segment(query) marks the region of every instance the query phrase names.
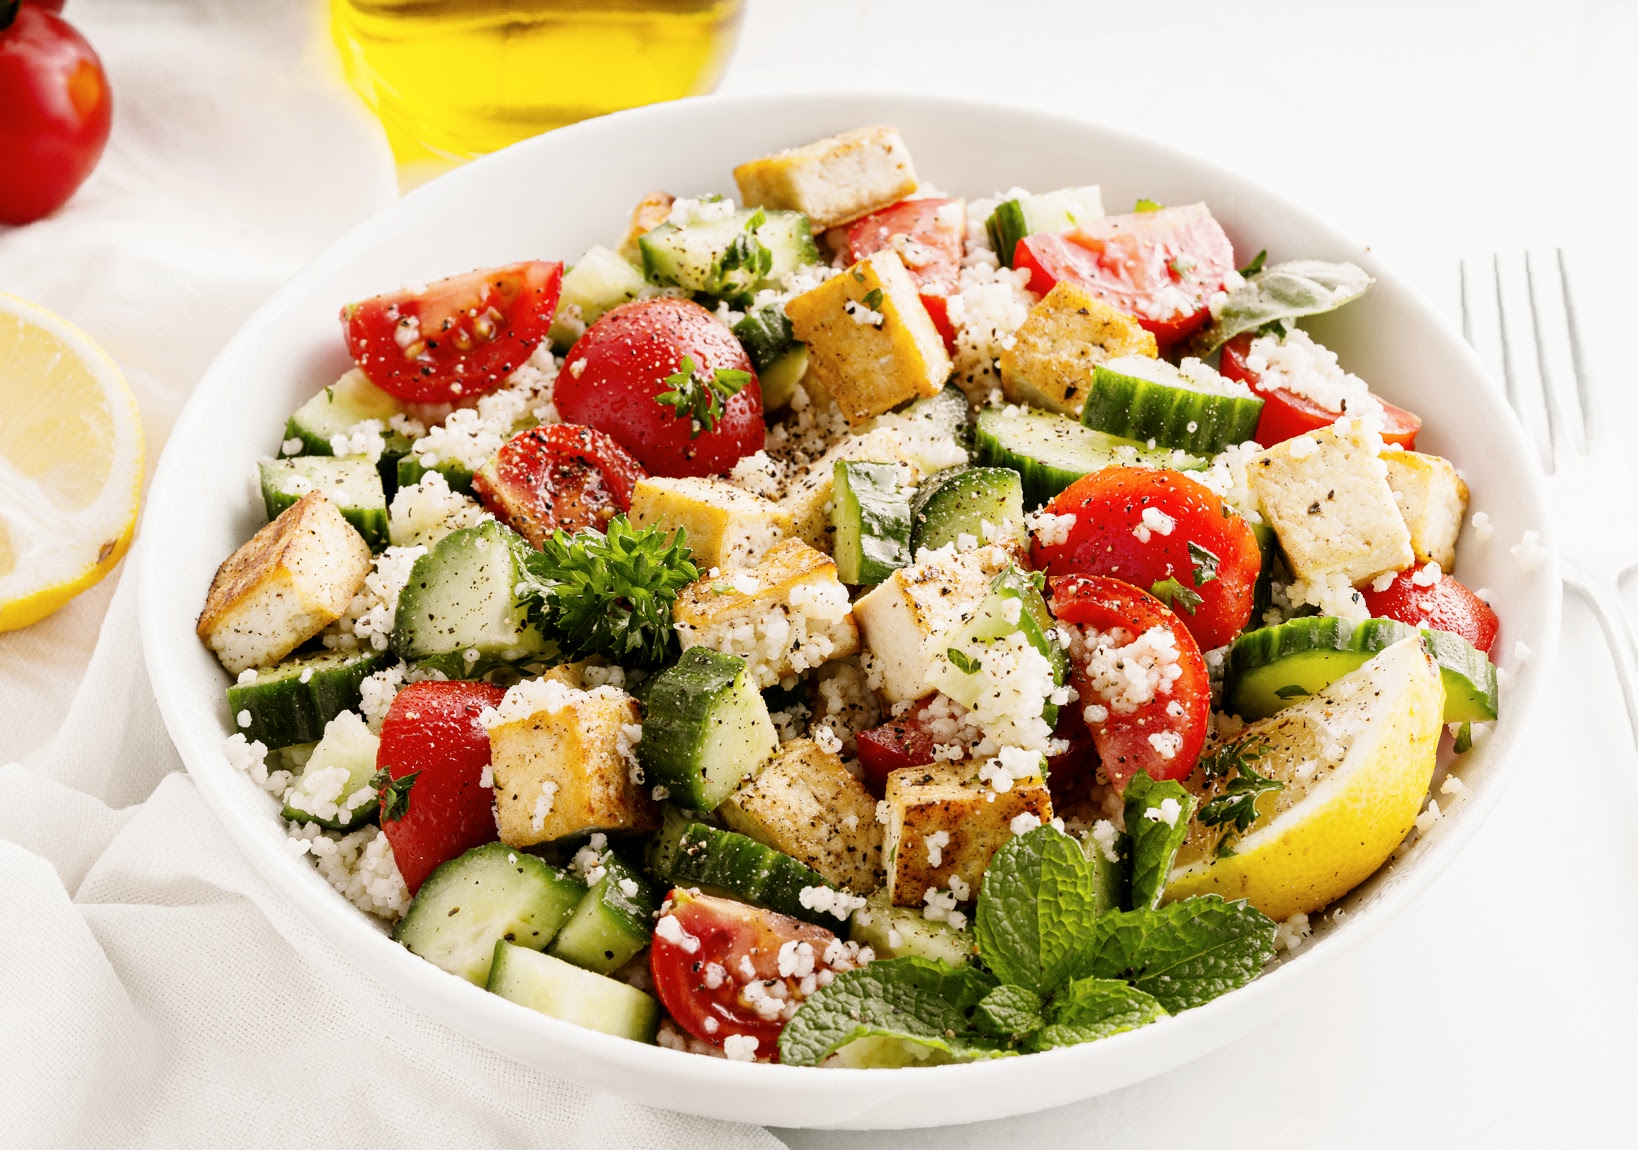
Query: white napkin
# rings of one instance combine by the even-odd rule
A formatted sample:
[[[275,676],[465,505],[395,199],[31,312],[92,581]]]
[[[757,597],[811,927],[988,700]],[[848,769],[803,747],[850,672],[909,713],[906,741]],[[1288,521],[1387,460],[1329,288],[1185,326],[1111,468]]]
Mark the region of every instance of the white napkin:
[[[0,1143],[9,1148],[109,1146],[625,1146],[778,1146],[767,1132],[646,1109],[536,1073],[471,1043],[389,996],[321,939],[253,873],[181,770],[153,703],[137,641],[135,579],[115,577],[44,623],[0,639],[0,954]],[[38,301],[84,327],[122,364],[143,407],[151,461],[188,391],[223,341],[269,292],[345,228],[394,196],[393,165],[377,130],[330,74],[326,46],[311,21],[321,7],[276,0],[75,0],[67,12],[101,52],[117,101],[113,140],[98,172],[63,213],[24,229],[0,230],[0,289]]]

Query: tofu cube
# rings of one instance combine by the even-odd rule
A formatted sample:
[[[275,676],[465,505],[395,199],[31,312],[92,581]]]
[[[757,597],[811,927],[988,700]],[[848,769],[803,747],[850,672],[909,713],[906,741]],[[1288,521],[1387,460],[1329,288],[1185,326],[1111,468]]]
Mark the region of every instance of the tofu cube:
[[[852,130],[739,165],[733,173],[744,206],[805,212],[815,233],[852,221],[905,198],[917,189],[918,182],[909,151],[898,132],[885,126]]]
[[[1050,792],[1039,776],[1014,781],[1009,791],[998,793],[978,776],[979,764],[968,762],[897,769],[888,776],[885,793],[889,819],[883,841],[886,886],[891,903],[898,906],[921,906],[928,890],[949,888],[951,875],[960,877],[976,892],[992,856],[1013,837],[1011,821],[1027,811],[1043,824],[1053,818]]]
[[[875,816],[875,798],[840,762],[810,739],[800,738],[783,743],[772,760],[753,778],[727,799],[718,812],[728,827],[799,860],[835,884],[861,896],[873,892],[882,884],[881,849],[884,829]]]
[[[514,686],[499,710],[502,721],[489,729],[495,807],[501,840],[512,846],[527,847],[590,831],[633,831],[657,829],[660,821],[658,807],[639,780],[635,758],[621,753],[635,746],[625,728],[641,722],[636,702],[624,692],[609,686],[588,692],[575,689],[562,679],[542,679]]]
[[[931,396],[941,391],[954,366],[898,252],[887,249],[874,254],[817,287],[786,302],[786,311],[796,338],[808,345],[809,370],[836,402],[852,427],[918,396]]]
[[[911,468],[907,483],[919,483],[923,473],[912,460],[913,444],[896,428],[880,427],[846,436],[810,465],[800,478],[793,482],[780,501],[780,506],[792,516],[790,535],[827,554],[832,553],[834,528],[830,516],[834,485],[834,463],[839,460],[905,463]]]
[[[1455,546],[1468,505],[1469,491],[1450,461],[1435,455],[1401,450],[1383,452],[1381,457],[1387,465],[1387,480],[1409,532],[1411,547],[1418,562],[1437,562],[1444,571],[1451,571],[1455,562]]]
[[[675,202],[675,197],[666,191],[654,191],[645,195],[634,207],[628,228],[617,248],[618,254],[641,269],[642,259],[639,243],[640,238],[666,221]]]
[[[1247,468],[1247,484],[1263,508],[1294,576],[1310,584],[1324,583],[1337,573],[1355,587],[1381,574],[1410,566],[1414,559],[1409,532],[1387,479],[1388,467],[1380,457],[1380,436],[1356,428],[1343,433],[1330,426],[1278,444],[1252,458]]]
[[[371,552],[361,535],[320,492],[311,492],[292,504],[221,564],[214,576],[196,626],[197,633],[231,674],[277,662],[343,615],[372,567]]]
[[[1078,419],[1091,390],[1096,365],[1121,356],[1132,355],[1155,357],[1158,353],[1155,337],[1134,319],[1066,280],[1058,282],[1032,309],[1015,334],[1015,342],[999,356],[1000,383],[1008,401],[1044,408]]]
[[[683,529],[695,564],[703,570],[715,566],[723,569],[749,567],[791,531],[793,519],[790,511],[730,484],[716,479],[651,477],[638,481],[632,493],[629,519],[636,528],[658,525],[667,529]]]
[[[859,650],[859,638],[846,587],[840,582],[833,559],[794,538],[777,543],[754,567],[708,576],[682,589],[673,607],[674,624],[683,649],[701,645],[744,658],[759,689],[767,689],[789,675],[797,674]]]
[[[873,676],[880,675],[879,691],[890,703],[918,699],[930,692],[929,676],[945,635],[977,610],[987,596],[991,580],[1012,560],[1009,552],[1000,546],[987,546],[946,559],[903,567],[853,604],[854,615],[870,654]]]

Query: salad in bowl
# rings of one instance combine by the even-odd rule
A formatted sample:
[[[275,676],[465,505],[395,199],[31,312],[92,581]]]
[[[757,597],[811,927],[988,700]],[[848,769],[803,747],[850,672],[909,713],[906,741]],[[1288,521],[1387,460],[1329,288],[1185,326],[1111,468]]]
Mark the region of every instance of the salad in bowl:
[[[1433,825],[1501,706],[1490,595],[1455,579],[1457,538],[1490,533],[1455,462],[1417,448],[1421,418],[1380,398],[1305,326],[1367,293],[1373,278],[1354,264],[1237,251],[1205,202],[1107,204],[1094,184],[965,199],[939,192],[895,129],[873,126],[749,159],[718,189],[658,189],[635,204],[626,230],[564,263],[534,258],[337,303],[351,368],[269,430],[256,477],[267,522],[216,571],[196,631],[228,673],[226,756],[278,800],[289,848],[418,957],[515,1003],[580,1026],[696,1054],[800,1066],[907,1067],[1025,1055],[1135,1030],[1245,986],[1308,938],[1312,922]]]

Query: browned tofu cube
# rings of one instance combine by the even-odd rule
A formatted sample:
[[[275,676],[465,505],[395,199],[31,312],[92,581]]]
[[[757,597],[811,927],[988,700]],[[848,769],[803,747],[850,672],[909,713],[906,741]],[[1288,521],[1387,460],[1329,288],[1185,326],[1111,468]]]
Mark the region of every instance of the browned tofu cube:
[[[905,198],[917,189],[918,182],[908,149],[897,131],[886,127],[871,127],[846,132],[739,165],[733,172],[744,206],[805,212],[815,233],[862,217]]]
[[[695,564],[703,571],[715,566],[723,569],[749,567],[792,530],[792,512],[729,483],[714,479],[693,477],[649,477],[639,481],[632,492],[629,516],[633,526],[641,529],[655,524],[669,531],[683,529]]]
[[[1158,353],[1155,338],[1134,319],[1064,279],[1034,306],[1016,333],[1014,343],[1002,353],[998,361],[1003,392],[1009,401],[1055,411],[1078,419],[1092,386],[1096,365],[1126,355],[1155,357]]]

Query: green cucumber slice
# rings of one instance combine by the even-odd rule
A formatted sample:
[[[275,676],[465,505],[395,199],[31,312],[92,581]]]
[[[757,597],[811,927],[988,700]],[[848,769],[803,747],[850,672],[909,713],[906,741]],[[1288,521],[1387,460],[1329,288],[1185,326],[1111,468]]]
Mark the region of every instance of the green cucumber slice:
[[[877,959],[920,957],[959,966],[969,962],[973,952],[974,942],[972,932],[955,930],[943,921],[931,921],[925,918],[921,908],[894,907],[884,888],[867,897],[865,906],[853,914],[849,928],[849,939],[872,948]]]
[[[235,730],[243,733],[249,742],[260,741],[270,750],[320,741],[328,723],[343,711],[356,710],[361,700],[361,684],[368,676],[386,668],[394,661],[384,652],[330,651],[295,657],[270,668],[258,669],[227,688],[227,701]]]
[[[1179,470],[1205,469],[1208,461],[1177,451],[1150,448],[1138,441],[1096,431],[1057,413],[1016,407],[994,407],[979,412],[974,433],[979,463],[1010,468],[1020,472],[1027,506],[1041,506],[1082,476],[1107,467],[1125,464],[1164,466]]]
[[[731,329],[742,345],[759,375],[784,355],[794,343],[793,329],[780,304],[770,304],[747,312]]]
[[[939,640],[937,650],[957,650],[975,658],[985,646],[1019,631],[1052,665],[1055,685],[1064,684],[1069,668],[1068,656],[1058,641],[1055,623],[1041,593],[1030,578],[1010,565],[993,578],[989,592],[976,611]],[[928,685],[948,695],[971,709],[992,681],[983,670],[965,672],[948,657],[935,659],[928,675]],[[1047,702],[1042,713],[1049,726],[1055,726],[1059,707]]]
[[[302,455],[333,455],[330,437],[343,433],[364,420],[379,420],[384,426],[393,416],[404,414],[405,408],[398,400],[370,382],[361,370],[354,369],[301,405],[286,424],[286,438],[302,440]]]
[[[970,535],[981,543],[1012,541],[1027,543],[1023,506],[1023,486],[1019,472],[1007,467],[968,467],[939,472],[921,485],[911,506],[912,554],[958,542],[960,535]],[[985,523],[992,527],[993,539],[984,534]]]
[[[807,344],[793,342],[784,354],[759,375],[765,411],[777,411],[788,405],[807,370],[809,355]]]
[[[1017,242],[1028,235],[1067,232],[1086,222],[1099,219],[1104,215],[1099,186],[1062,188],[1053,192],[1024,196],[1002,202],[986,220],[986,231],[1002,265],[1010,267]]]
[[[950,437],[965,445],[971,440],[967,398],[957,386],[946,386],[937,393],[915,399],[897,413],[906,418],[927,420]]]
[[[741,658],[697,645],[686,650],[675,664],[655,676],[645,691],[643,736],[636,749],[648,783],[666,787],[673,802],[694,810],[712,810],[769,760],[779,743],[765,703]]]
[[[804,921],[831,928],[839,925],[834,915],[803,906],[799,894],[807,887],[834,887],[822,875],[791,857],[746,836],[695,822],[687,824],[673,852],[666,880],[673,886],[692,887],[746,901]]]
[[[376,789],[369,784],[375,772],[379,739],[355,711],[342,711],[326,725],[323,738],[315,746],[293,788],[285,795],[283,817],[290,821],[313,822],[332,830],[350,831],[376,819],[379,808]]]
[[[1241,384],[1228,382],[1207,366],[1197,365],[1188,376],[1167,361],[1126,355],[1095,367],[1093,384],[1082,412],[1081,423],[1092,429],[1197,454],[1210,455],[1254,437],[1264,402]]]
[[[395,462],[395,485],[400,488],[415,485],[429,471],[436,471],[442,474],[451,490],[470,495],[473,473],[463,465],[454,461],[442,460],[436,465],[430,468],[424,465],[419,455],[411,452],[404,455]]]
[[[359,532],[373,550],[380,550],[388,543],[388,507],[381,474],[376,465],[363,458],[311,455],[282,459],[264,459],[259,464],[261,493],[269,520],[275,518],[310,490],[320,491]]]
[[[1397,641],[1418,634],[1418,629],[1390,619],[1350,620],[1326,616],[1308,616],[1240,635],[1230,648],[1225,675],[1225,702],[1229,711],[1246,719],[1269,717],[1296,700],[1315,694]],[[1497,717],[1498,691],[1495,666],[1460,636],[1424,629],[1420,632],[1439,667],[1446,689],[1445,722],[1490,721]]]
[[[838,460],[833,467],[834,478],[831,521],[834,528],[833,547],[838,576],[843,583],[869,586],[884,582],[895,570],[911,563],[910,537],[911,529],[910,491],[900,485],[900,464]]]
[[[476,847],[439,866],[424,882],[391,936],[415,954],[481,987],[487,983],[497,942],[505,941],[530,950],[544,950],[573,913],[586,892],[582,882],[525,852],[498,842]]]
[[[645,276],[652,281],[730,299],[745,298],[759,288],[779,285],[795,269],[820,262],[807,216],[798,212],[749,208],[712,220],[697,220],[681,227],[667,221],[639,238]]]
[[[516,589],[525,576],[524,558],[529,547],[519,535],[491,519],[476,526],[453,531],[415,561],[409,580],[399,598],[390,645],[399,658],[459,679],[475,678],[497,667],[519,663],[548,654],[549,646],[530,622]]]
[[[548,336],[554,345],[565,348],[572,345],[582,332],[606,312],[621,304],[638,298],[647,286],[642,271],[617,253],[598,244],[586,251],[579,261],[563,273],[558,310]],[[579,327],[571,322],[577,315]]]
[[[551,944],[550,954],[585,969],[605,974],[618,968],[649,944],[660,901],[650,883],[636,870],[611,853],[603,859],[604,874],[587,892]]]
[[[548,1016],[589,1029],[645,1043],[654,1043],[661,1015],[657,1000],[621,981],[577,967],[558,958],[501,940],[495,944],[486,984],[489,992]]]

